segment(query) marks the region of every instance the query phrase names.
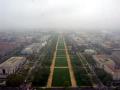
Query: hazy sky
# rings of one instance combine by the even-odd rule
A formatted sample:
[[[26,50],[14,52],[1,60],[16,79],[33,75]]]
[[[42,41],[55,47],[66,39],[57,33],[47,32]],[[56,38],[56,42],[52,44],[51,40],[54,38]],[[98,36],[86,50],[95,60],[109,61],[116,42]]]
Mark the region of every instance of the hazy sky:
[[[71,29],[80,29],[78,30],[87,29],[99,29],[97,28],[104,29],[120,29],[120,0],[0,0],[0,30],[5,29],[9,29],[28,28],[50,28],[63,29],[63,28],[68,30]]]

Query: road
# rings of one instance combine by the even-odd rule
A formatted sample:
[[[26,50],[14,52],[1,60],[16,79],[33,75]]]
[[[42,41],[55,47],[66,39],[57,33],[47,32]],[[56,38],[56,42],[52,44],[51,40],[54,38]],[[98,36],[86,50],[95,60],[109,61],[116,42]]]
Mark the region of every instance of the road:
[[[49,89],[52,85],[53,73],[54,73],[55,61],[56,57],[57,49],[59,39],[58,37],[57,44],[56,45],[54,54],[51,66],[50,67],[50,74],[48,78],[47,85],[47,86]]]

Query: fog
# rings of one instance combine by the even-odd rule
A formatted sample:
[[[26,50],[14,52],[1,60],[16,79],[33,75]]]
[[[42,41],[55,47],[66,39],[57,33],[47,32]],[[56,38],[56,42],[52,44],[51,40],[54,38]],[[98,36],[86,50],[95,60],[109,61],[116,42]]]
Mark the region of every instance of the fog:
[[[0,0],[0,30],[8,29],[6,30],[14,29],[18,30],[19,29],[45,29],[64,30],[119,30],[120,28],[120,0]]]

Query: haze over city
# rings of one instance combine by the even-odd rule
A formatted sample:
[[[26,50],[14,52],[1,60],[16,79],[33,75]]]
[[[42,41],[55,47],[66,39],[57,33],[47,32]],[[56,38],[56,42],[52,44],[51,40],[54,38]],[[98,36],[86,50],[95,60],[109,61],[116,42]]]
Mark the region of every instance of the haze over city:
[[[120,0],[0,0],[0,90],[120,90],[120,24]]]
[[[63,30],[61,29],[68,30],[119,30],[120,28],[120,24],[119,26],[120,20],[120,0],[0,0],[0,30],[6,29],[7,30],[16,29],[14,30],[21,29],[46,29]]]

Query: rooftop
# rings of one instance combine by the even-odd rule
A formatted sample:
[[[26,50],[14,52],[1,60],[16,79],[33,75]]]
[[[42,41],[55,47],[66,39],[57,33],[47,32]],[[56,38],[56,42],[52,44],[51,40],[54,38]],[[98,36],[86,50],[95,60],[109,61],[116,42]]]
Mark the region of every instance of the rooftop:
[[[0,67],[6,67],[13,66],[20,62],[22,61],[20,60],[25,60],[25,57],[12,57],[10,58],[1,64],[0,63]]]
[[[120,72],[120,69],[116,69],[115,66],[116,66],[115,62],[106,55],[93,55],[96,59],[97,61],[102,63],[112,70],[114,72]]]

